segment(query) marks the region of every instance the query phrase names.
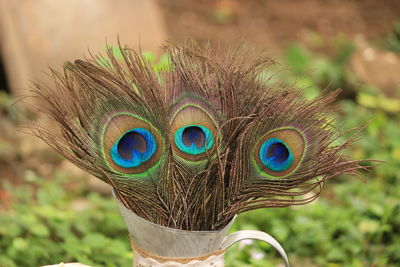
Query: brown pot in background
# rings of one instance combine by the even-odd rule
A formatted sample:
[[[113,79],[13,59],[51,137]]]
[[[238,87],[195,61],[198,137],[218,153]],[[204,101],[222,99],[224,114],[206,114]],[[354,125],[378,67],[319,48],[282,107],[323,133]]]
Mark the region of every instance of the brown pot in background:
[[[67,60],[75,60],[89,55],[88,51],[95,54],[104,50],[106,39],[109,44],[116,44],[118,37],[123,44],[133,48],[138,48],[140,43],[141,49],[158,52],[161,44],[166,40],[165,28],[158,7],[154,0],[122,0],[118,1],[102,0],[71,0],[65,1],[43,0],[0,0],[0,40],[1,58],[3,62],[11,92],[16,96],[26,96],[33,81],[38,81],[51,85],[52,81],[46,73],[49,73],[48,67],[59,67]],[[32,101],[27,99],[28,104]]]

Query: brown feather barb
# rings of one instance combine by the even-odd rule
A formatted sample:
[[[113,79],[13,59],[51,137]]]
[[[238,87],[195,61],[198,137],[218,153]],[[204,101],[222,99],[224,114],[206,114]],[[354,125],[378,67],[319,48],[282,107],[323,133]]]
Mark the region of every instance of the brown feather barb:
[[[52,71],[56,88],[36,85],[36,93],[46,104],[44,111],[59,128],[55,131],[36,125],[31,127],[34,134],[45,141],[74,164],[111,185],[119,198],[128,208],[143,218],[164,226],[188,230],[217,230],[225,226],[236,214],[257,208],[272,207],[283,207],[308,203],[318,196],[325,180],[344,173],[353,174],[363,168],[358,161],[348,161],[342,155],[342,151],[351,143],[350,139],[339,145],[333,145],[343,133],[331,125],[330,117],[334,111],[331,106],[339,91],[324,93],[311,101],[304,99],[299,89],[288,86],[277,86],[262,79],[260,73],[273,63],[268,57],[255,53],[243,44],[231,48],[221,56],[216,55],[209,46],[199,46],[193,43],[181,45],[170,44],[166,48],[170,58],[169,71],[155,72],[150,64],[138,53],[126,48],[120,48],[124,59],[119,62],[109,49],[107,63],[98,57],[66,63],[62,72]]]

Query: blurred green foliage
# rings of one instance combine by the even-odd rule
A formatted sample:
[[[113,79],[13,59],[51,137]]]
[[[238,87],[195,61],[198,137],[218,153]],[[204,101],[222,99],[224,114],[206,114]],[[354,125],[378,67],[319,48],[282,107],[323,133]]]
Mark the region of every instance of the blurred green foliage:
[[[65,185],[68,180],[66,173],[54,173],[54,179],[49,181],[37,176],[31,171],[27,171],[25,177],[25,185],[13,186],[5,181],[2,186],[7,192],[11,192],[15,201],[11,210],[0,213],[0,266],[4,267],[19,266],[39,266],[58,263],[79,261],[94,266],[130,266],[132,258],[127,231],[121,218],[118,213],[116,204],[108,198],[103,197],[96,193],[85,191],[83,186],[73,192],[65,190]]]
[[[142,51],[141,54],[145,62],[151,65],[156,73],[165,72],[169,71],[170,64],[170,58],[168,54],[164,53],[158,59],[153,52],[149,51]],[[104,54],[110,51],[117,61],[118,60],[123,61],[124,59],[123,54],[120,47],[107,45],[102,48]],[[104,67],[110,67],[110,58],[106,55],[98,56],[96,59],[97,64]]]
[[[333,88],[341,87],[345,91],[352,91],[355,97],[339,99],[338,104],[341,108],[337,125],[345,129],[366,125],[358,140],[347,154],[352,159],[370,158],[385,162],[357,177],[342,176],[328,183],[322,196],[311,204],[297,207],[258,210],[239,216],[231,231],[257,229],[271,234],[285,247],[293,266],[400,266],[400,130],[400,118],[398,100],[386,97],[377,90],[370,90],[369,86],[358,82],[346,65],[354,49],[351,43],[342,41],[338,43],[330,57],[312,53],[298,45],[289,46],[285,52],[285,63],[292,67],[283,74],[278,74],[274,79],[292,82],[304,88],[305,97],[312,98],[329,85]],[[14,200],[11,209],[0,212],[0,267],[31,266],[77,261],[94,266],[130,266],[132,258],[128,235],[115,203],[111,198],[87,191],[83,182],[73,180],[75,186],[67,191],[65,187],[73,179],[65,173],[55,172],[53,180],[46,180],[27,170],[24,184],[16,186],[4,181],[1,186]],[[258,242],[242,242],[229,250],[226,256],[226,265],[234,267],[253,266],[274,266],[283,262],[271,246]],[[153,64],[163,65],[168,61],[167,57],[159,61],[150,53],[144,56]]]
[[[397,22],[394,22],[392,31],[389,35],[385,40],[384,42],[384,46],[385,48],[394,52],[400,53],[400,21],[395,21]]]

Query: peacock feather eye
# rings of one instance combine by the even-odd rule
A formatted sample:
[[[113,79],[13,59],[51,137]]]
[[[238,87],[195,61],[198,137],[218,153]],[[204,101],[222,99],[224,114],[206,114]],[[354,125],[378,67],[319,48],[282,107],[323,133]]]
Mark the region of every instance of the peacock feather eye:
[[[156,150],[157,145],[154,137],[148,130],[141,128],[136,128],[128,131],[120,137],[120,138],[112,147],[110,152],[112,160],[119,166],[124,168],[128,168],[137,167],[144,163],[151,158],[154,154]]]
[[[175,145],[183,152],[192,155],[198,155],[203,153],[208,150],[212,147],[214,143],[214,139],[213,135],[209,129],[203,126],[197,125],[190,125],[178,129],[175,133],[174,138]]]
[[[213,119],[212,115],[204,108],[199,105],[192,103],[181,106],[172,116],[171,125],[171,141],[175,155],[184,160],[192,162],[199,162],[208,159],[212,155],[215,148],[215,140],[217,132],[217,128],[216,123]]]
[[[284,177],[294,172],[300,164],[304,154],[305,146],[305,139],[302,133],[297,128],[286,127],[288,128],[280,128],[270,131],[260,138],[256,144],[255,149],[254,158],[260,172],[268,176],[279,177]]]
[[[102,147],[103,154],[108,165],[115,171],[125,174],[138,174],[151,171],[152,167],[159,163],[164,144],[163,140],[158,130],[147,121],[133,114],[122,112],[113,115],[105,125],[103,130]]]
[[[288,169],[292,166],[294,160],[294,156],[289,147],[281,140],[277,138],[268,138],[262,145],[259,154],[260,159],[264,166],[269,169],[273,171],[279,172],[280,171],[284,171]]]

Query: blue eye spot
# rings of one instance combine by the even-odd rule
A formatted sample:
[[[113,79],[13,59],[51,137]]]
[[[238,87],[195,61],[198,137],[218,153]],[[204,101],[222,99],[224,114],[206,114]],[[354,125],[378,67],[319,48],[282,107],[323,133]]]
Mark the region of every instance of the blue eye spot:
[[[294,156],[291,151],[283,141],[277,138],[270,138],[264,142],[261,147],[259,154],[262,163],[269,169],[273,171],[284,171],[290,168],[294,160]]]
[[[208,150],[212,147],[214,143],[214,139],[211,131],[207,128],[202,126],[196,125],[191,125],[184,127],[180,128],[175,132],[174,137],[174,141],[177,147],[183,152],[193,155],[197,155],[203,153]]]
[[[192,143],[197,147],[195,148],[200,148],[204,146],[205,140],[205,135],[203,131],[200,127],[196,126],[191,126],[185,128],[182,133],[182,140],[186,147],[187,146],[188,147],[192,145]]]
[[[144,162],[150,159],[155,152],[157,147],[156,141],[154,137],[148,130],[141,128],[135,128],[124,133],[112,147],[110,153],[112,160],[118,165],[125,168],[138,167]]]

